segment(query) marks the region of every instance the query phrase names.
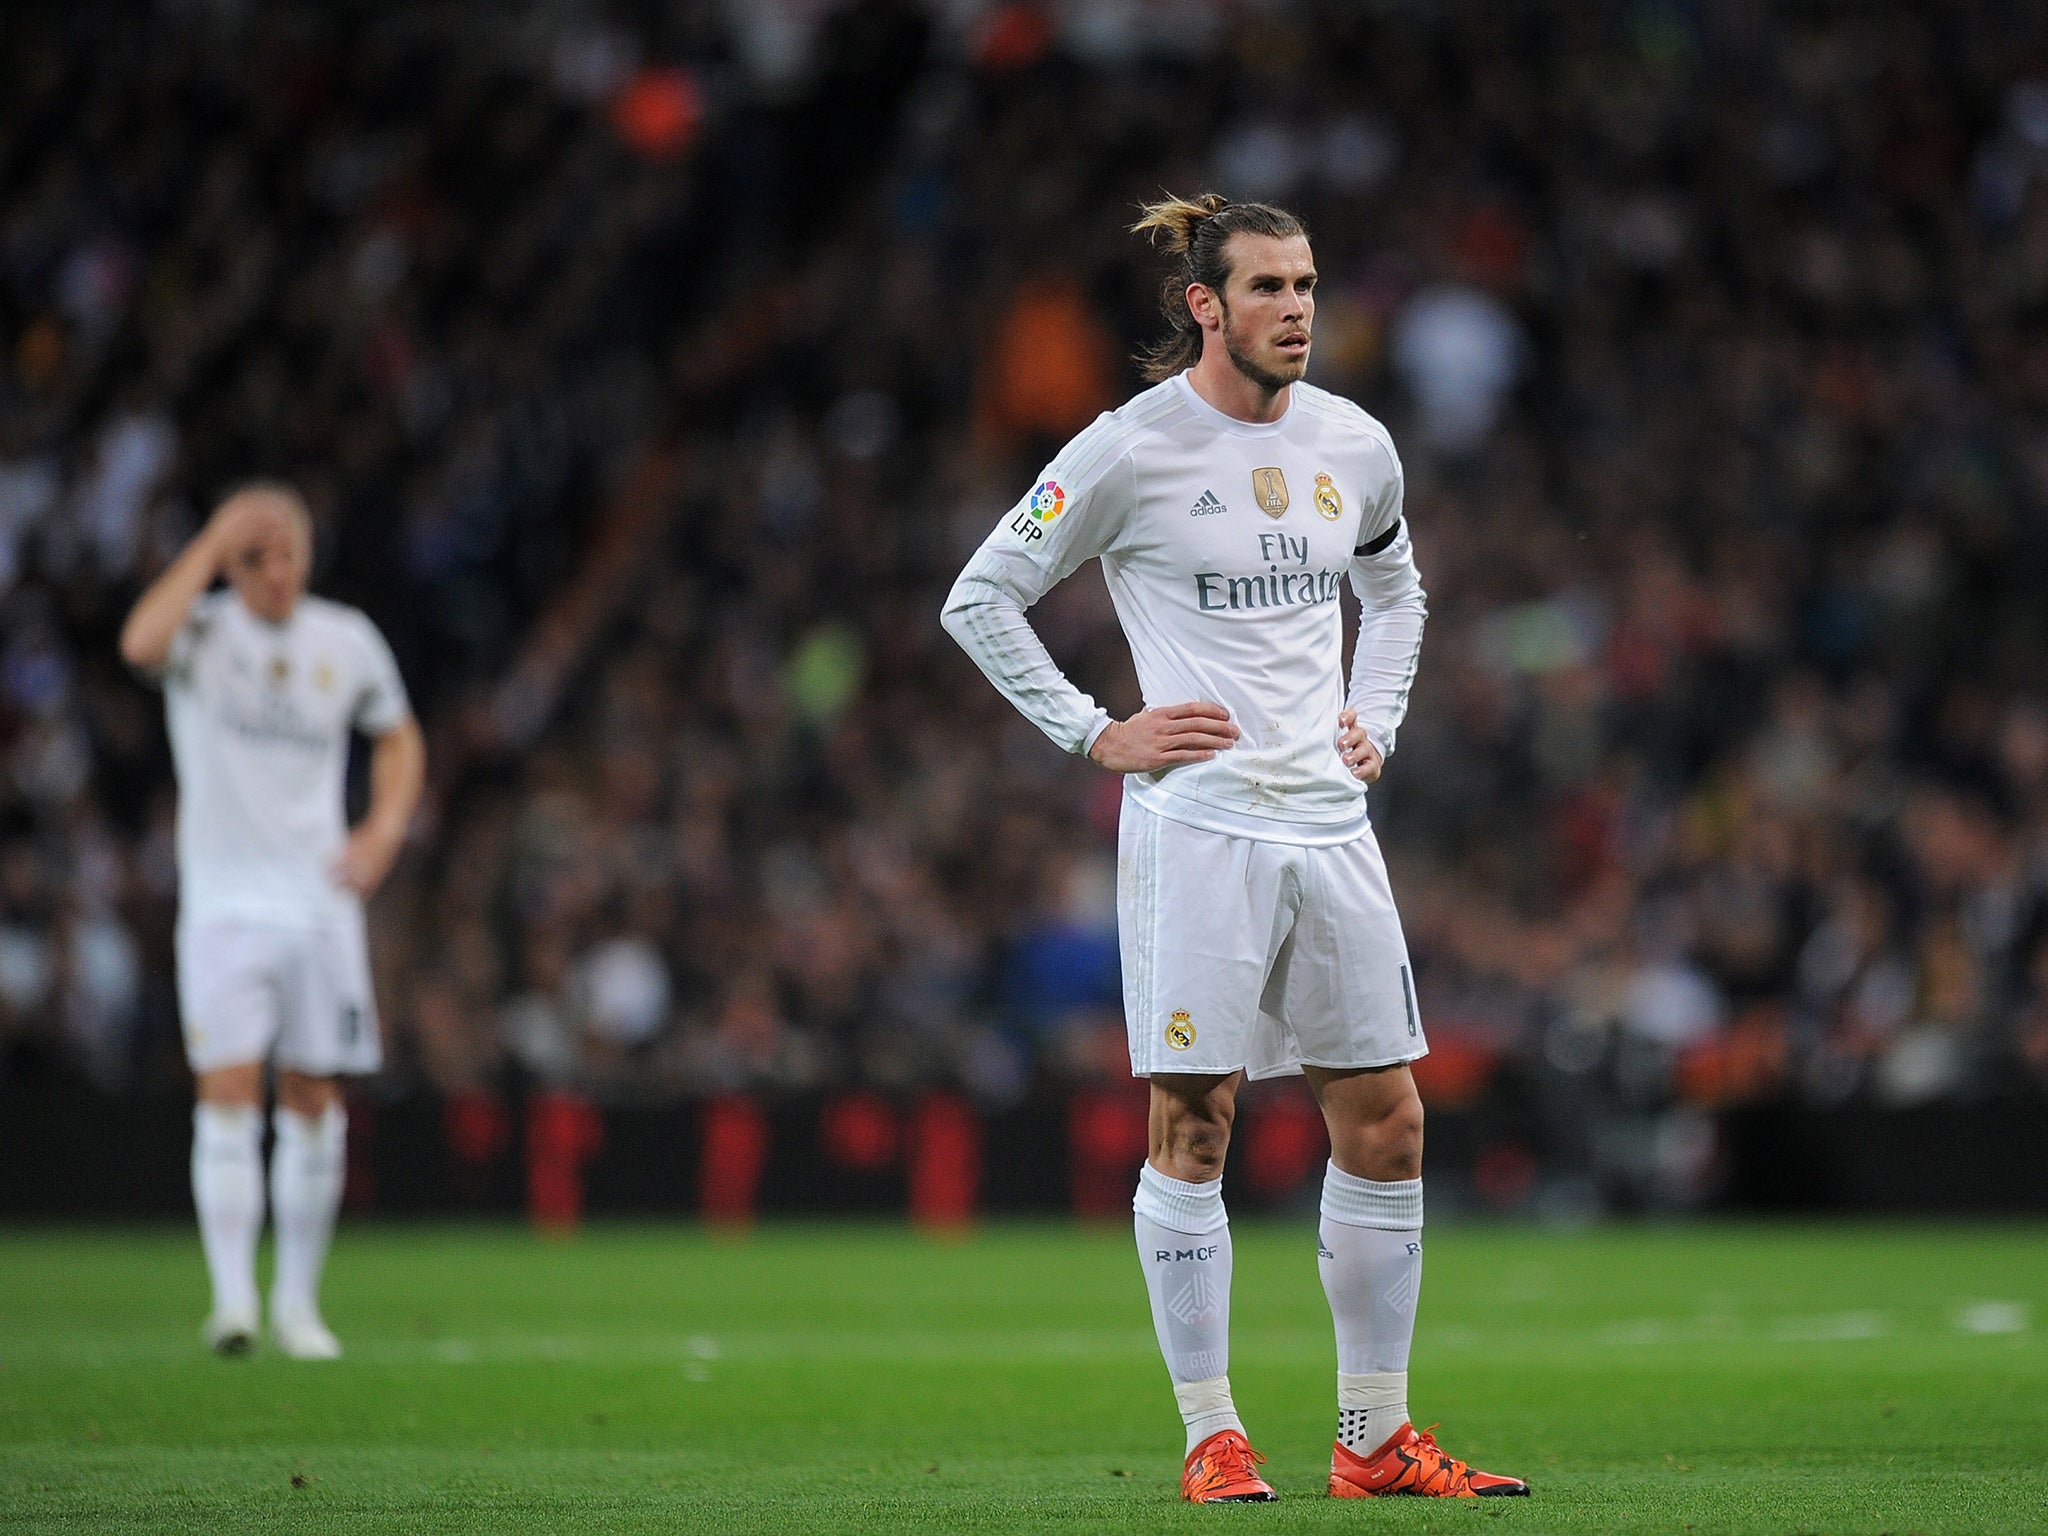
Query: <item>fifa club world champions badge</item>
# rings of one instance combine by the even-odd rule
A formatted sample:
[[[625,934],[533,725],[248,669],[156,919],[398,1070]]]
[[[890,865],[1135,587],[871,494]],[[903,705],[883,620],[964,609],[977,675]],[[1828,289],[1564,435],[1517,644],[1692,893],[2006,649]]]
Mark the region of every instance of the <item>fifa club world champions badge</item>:
[[[1290,498],[1282,470],[1277,467],[1263,467],[1252,470],[1252,482],[1254,498],[1258,506],[1271,516],[1278,518],[1288,509]]]

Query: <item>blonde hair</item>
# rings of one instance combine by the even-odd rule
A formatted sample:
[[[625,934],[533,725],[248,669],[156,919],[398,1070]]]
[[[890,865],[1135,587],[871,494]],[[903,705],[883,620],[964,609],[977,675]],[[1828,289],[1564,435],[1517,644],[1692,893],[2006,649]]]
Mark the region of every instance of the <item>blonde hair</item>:
[[[1258,202],[1235,203],[1211,191],[1190,199],[1171,195],[1141,207],[1139,219],[1130,231],[1148,236],[1154,245],[1179,258],[1163,282],[1160,308],[1170,328],[1166,337],[1134,358],[1147,382],[1159,382],[1195,364],[1202,354],[1202,331],[1186,301],[1186,288],[1199,283],[1222,296],[1231,271],[1225,250],[1230,236],[1241,233],[1279,238],[1308,235],[1302,219],[1287,210]]]
[[[290,483],[279,479],[259,478],[234,484],[216,505],[221,506],[243,497],[259,497],[277,502],[302,540],[309,554],[314,546],[314,522],[310,508],[301,492]]]

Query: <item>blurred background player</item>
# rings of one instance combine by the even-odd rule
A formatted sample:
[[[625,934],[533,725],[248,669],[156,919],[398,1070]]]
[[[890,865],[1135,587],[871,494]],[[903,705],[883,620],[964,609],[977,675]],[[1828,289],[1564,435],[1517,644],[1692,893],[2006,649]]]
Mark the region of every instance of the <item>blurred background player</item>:
[[[1423,1109],[1406,1062],[1425,1054],[1408,955],[1365,802],[1407,710],[1426,609],[1402,515],[1403,475],[1386,429],[1351,402],[1306,384],[1317,275],[1303,223],[1285,210],[1213,196],[1148,205],[1139,224],[1179,259],[1161,299],[1171,332],[1144,362],[1155,385],[1072,440],[965,567],[945,606],[945,625],[1002,692],[1058,744],[1125,776],[1119,843],[1119,929],[1132,1071],[1150,1078],[1149,1153],[1134,1203],[1136,1236],[1157,1330],[1188,1433],[1181,1494],[1197,1502],[1273,1499],[1234,1407],[1227,1375],[1232,1249],[1220,1186],[1239,1087],[1250,1078],[1305,1072],[1327,1121],[1332,1150],[1322,1194],[1321,1266],[1337,1332],[1339,1413],[1330,1494],[1527,1495],[1526,1483],[1468,1469],[1408,1422],[1406,1377],[1421,1268]],[[1065,679],[1023,612],[1090,557],[1099,557],[1150,707],[1119,722]],[[1340,596],[1346,578],[1364,608],[1346,698]]]
[[[253,484],[228,496],[199,534],[136,602],[119,640],[124,660],[162,678],[179,795],[177,981],[186,1051],[196,1082],[191,1181],[213,1293],[205,1337],[222,1354],[247,1351],[259,1330],[255,1254],[264,1211],[262,1112],[266,1060],[277,1066],[269,1194],[276,1248],[269,1320],[275,1345],[292,1358],[336,1358],[341,1348],[318,1311],[317,1286],[343,1190],[346,1124],[336,1078],[377,1070],[382,1055],[365,941],[363,899],[378,888],[400,848],[423,782],[424,744],[391,653],[379,631],[359,610],[306,595],[313,527],[299,494],[282,484]],[[351,731],[374,738],[368,811],[352,831],[344,823],[344,788]]]

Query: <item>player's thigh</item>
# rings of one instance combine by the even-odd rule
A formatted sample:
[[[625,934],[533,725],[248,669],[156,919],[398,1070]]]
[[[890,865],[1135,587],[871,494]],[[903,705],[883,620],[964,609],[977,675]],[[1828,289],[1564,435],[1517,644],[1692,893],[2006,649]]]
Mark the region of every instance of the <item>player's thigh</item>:
[[[229,921],[205,921],[178,925],[175,938],[177,991],[182,1032],[189,1066],[197,1075],[265,1060],[280,1030],[279,934],[261,926]]]
[[[1119,933],[1130,1052],[1134,1074],[1225,1075],[1247,1065],[1276,922],[1282,907],[1280,863],[1273,846],[1211,833],[1158,816],[1126,799],[1119,829]]]
[[[366,933],[360,914],[349,914],[299,935],[285,990],[286,1004],[276,1052],[278,1067],[319,1078],[370,1073],[381,1065],[381,1043],[370,973]]]
[[[1427,1045],[1416,1001],[1412,968],[1384,862],[1371,832],[1346,844],[1310,850],[1302,907],[1291,936],[1283,972],[1276,974],[1273,999],[1300,1047],[1303,1063],[1330,1068],[1374,1067],[1410,1060],[1427,1053]]]

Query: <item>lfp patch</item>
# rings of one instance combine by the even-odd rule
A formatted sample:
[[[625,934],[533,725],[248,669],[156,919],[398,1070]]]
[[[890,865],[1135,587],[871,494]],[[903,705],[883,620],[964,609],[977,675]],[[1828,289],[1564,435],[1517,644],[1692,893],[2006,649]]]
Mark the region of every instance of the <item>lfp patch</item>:
[[[1065,492],[1057,481],[1049,479],[1035,488],[1027,502],[1027,509],[1036,520],[1042,524],[1049,523],[1056,519],[1064,509],[1066,498]]]

